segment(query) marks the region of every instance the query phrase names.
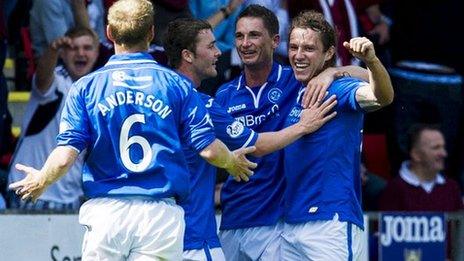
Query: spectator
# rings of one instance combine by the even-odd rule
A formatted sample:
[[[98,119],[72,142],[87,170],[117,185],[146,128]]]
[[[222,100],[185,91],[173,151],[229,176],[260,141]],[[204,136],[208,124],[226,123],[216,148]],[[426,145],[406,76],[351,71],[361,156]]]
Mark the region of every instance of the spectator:
[[[234,44],[234,36],[235,22],[243,0],[220,0],[216,1],[202,0],[189,0],[189,4],[192,15],[196,18],[206,20],[213,26],[213,33],[217,42],[216,43],[222,54],[216,64],[218,74],[216,77],[208,79],[202,82],[202,88],[207,94],[212,95],[214,94],[218,87],[220,85],[229,79],[231,60],[231,55]]]
[[[373,173],[368,171],[363,163],[361,163],[360,169],[362,188],[362,209],[365,211],[378,211],[378,203],[381,193],[385,189],[386,185],[386,181],[381,177]]]
[[[72,0],[68,1],[56,0],[35,0],[30,11],[30,30],[33,50],[36,57],[40,56],[51,42],[58,38],[63,36],[66,31],[72,27],[87,27],[88,25],[95,26],[93,27],[102,43],[106,40],[104,25],[104,12],[102,0],[95,0],[91,1],[86,12],[85,0]]]
[[[4,8],[5,6],[4,0],[0,0],[0,196],[4,195],[5,191],[6,179],[5,167],[2,163],[3,155],[7,154],[10,150],[9,145],[12,143],[11,138],[11,129],[12,119],[8,109],[8,89],[5,77],[3,73],[3,66],[5,62],[7,48],[6,37],[6,25]]]
[[[164,65],[167,65],[167,58],[163,46],[164,39],[167,32],[168,23],[176,19],[183,18],[191,18],[192,16],[188,4],[189,0],[152,0],[153,5],[156,13],[154,18],[155,32],[157,32],[155,35],[151,45],[150,46],[149,51],[156,61]]]
[[[188,5],[189,0],[178,0],[174,1],[166,0],[160,0],[156,1],[152,1],[156,12],[155,17],[155,31],[158,32],[155,36],[153,43],[158,46],[163,46],[164,38],[166,34],[167,28],[169,22],[179,18],[189,18],[192,16]]]
[[[321,0],[311,0],[305,1],[289,0],[288,5],[289,15],[291,19],[303,10],[314,10],[323,13],[328,22],[336,29],[338,39],[337,46],[337,65],[358,64],[357,60],[351,57],[350,53],[342,46],[343,42],[362,35],[360,28],[364,30],[367,35],[375,35],[375,38],[379,40],[378,43],[383,45],[389,41],[389,25],[391,22],[380,12],[379,5],[380,0],[335,0],[331,1]]]
[[[442,133],[436,125],[417,124],[412,126],[409,133],[408,150],[410,159],[402,163],[398,176],[389,182],[380,200],[380,206],[381,210],[394,211],[457,211],[463,209],[463,205],[459,187],[457,182],[442,175],[441,172],[445,166],[445,160],[447,153],[445,146],[445,141]]]
[[[85,28],[71,28],[64,36],[53,41],[38,61],[38,68],[33,80],[31,97],[27,106],[22,126],[22,132],[18,146],[12,160],[12,166],[19,162],[38,168],[43,165],[48,155],[54,148],[56,143],[55,138],[59,131],[60,116],[68,93],[73,83],[81,77],[92,71],[98,55],[98,38],[93,30]],[[10,205],[14,208],[39,209],[70,209],[77,210],[80,205],[81,198],[83,194],[80,176],[82,170],[83,156],[81,156],[71,168],[63,179],[48,188],[36,203],[20,201],[14,193],[10,193]],[[9,174],[9,184],[16,182],[25,176],[19,171],[11,167]],[[59,56],[62,60],[64,65],[56,66]]]

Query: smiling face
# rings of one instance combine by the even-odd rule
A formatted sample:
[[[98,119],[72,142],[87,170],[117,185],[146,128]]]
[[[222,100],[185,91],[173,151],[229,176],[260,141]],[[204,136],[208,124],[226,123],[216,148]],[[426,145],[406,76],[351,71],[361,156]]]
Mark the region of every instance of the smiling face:
[[[66,47],[61,54],[61,57],[72,79],[76,80],[85,75],[89,73],[93,68],[97,59],[98,55],[98,45],[92,37],[88,35],[79,36],[72,39],[73,47]]]
[[[432,173],[434,174],[443,170],[445,166],[445,159],[447,156],[445,145],[445,140],[440,131],[434,130],[424,129],[420,134],[419,139],[416,145],[412,150],[411,159],[421,165]]]
[[[261,67],[267,64],[272,64],[273,54],[279,43],[279,36],[275,35],[271,36],[265,27],[262,19],[255,17],[242,17],[236,22],[235,45],[238,53],[244,65],[248,67]]]
[[[330,60],[334,54],[334,46],[330,46],[325,52],[323,44],[320,38],[320,33],[317,32],[309,28],[302,28],[296,27],[291,32],[289,42],[289,49],[288,54],[289,60],[294,72],[296,79],[304,83],[308,82],[323,70],[326,62]]]
[[[193,55],[192,64],[193,71],[200,81],[209,78],[217,76],[216,64],[221,53],[217,47],[215,37],[210,29],[204,29],[199,32],[196,39],[197,39],[195,51]]]

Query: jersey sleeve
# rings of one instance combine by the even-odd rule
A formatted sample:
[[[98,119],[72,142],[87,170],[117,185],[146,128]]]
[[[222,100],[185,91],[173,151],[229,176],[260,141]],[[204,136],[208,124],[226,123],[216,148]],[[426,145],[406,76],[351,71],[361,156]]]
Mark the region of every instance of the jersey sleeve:
[[[201,99],[196,91],[192,88],[190,88],[183,102],[181,112],[181,127],[180,131],[183,139],[191,147],[196,151],[199,152],[205,148],[215,140],[214,128],[213,127],[210,116],[207,111],[204,103]]]
[[[89,144],[90,139],[89,126],[89,117],[86,110],[84,98],[79,87],[74,85],[73,85],[69,93],[64,107],[61,116],[59,131],[57,138],[57,146],[70,146],[77,150],[79,153],[85,149]]]
[[[356,99],[356,93],[357,89],[367,83],[362,81],[358,79],[348,77],[344,77],[334,81],[331,88],[329,88],[329,95],[326,96],[329,97],[333,94],[337,95],[338,109],[340,110],[365,112],[360,106]]]
[[[254,131],[245,126],[240,122],[236,120],[222,107],[216,102],[215,102],[214,98],[208,97],[206,104],[206,106],[210,114],[215,130],[216,137],[225,143],[230,150],[233,150],[244,147],[252,146],[256,143],[258,136]]]

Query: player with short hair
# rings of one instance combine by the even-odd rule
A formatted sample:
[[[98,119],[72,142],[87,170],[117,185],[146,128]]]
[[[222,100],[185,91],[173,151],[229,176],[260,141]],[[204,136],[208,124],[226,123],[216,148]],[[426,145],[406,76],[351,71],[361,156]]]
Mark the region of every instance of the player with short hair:
[[[336,109],[337,117],[313,134],[304,136],[285,148],[285,174],[287,185],[285,192],[285,221],[282,244],[282,260],[359,260],[362,255],[363,219],[361,207],[361,184],[359,172],[363,122],[364,113],[378,109],[391,103],[393,99],[393,89],[388,73],[376,55],[372,42],[365,38],[354,38],[344,44],[351,54],[365,63],[369,71],[369,83],[350,77],[344,77],[334,80],[328,89],[329,95],[336,95],[338,102]],[[299,94],[305,91],[306,83],[326,68],[333,65],[336,47],[336,36],[334,30],[321,14],[313,11],[306,11],[294,18],[290,31],[289,44],[289,59],[296,78],[301,82]],[[299,114],[302,109],[299,96],[294,101],[294,105],[285,124],[290,125],[299,120]]]
[[[292,106],[298,94],[300,83],[296,80],[290,67],[281,65],[273,60],[273,53],[279,42],[278,27],[278,21],[274,13],[264,7],[257,5],[250,5],[240,13],[236,22],[235,45],[244,67],[242,74],[233,80],[221,86],[216,94],[216,101],[222,106],[226,108],[233,117],[256,132],[276,131],[283,128],[287,115],[291,112]],[[256,160],[258,167],[248,183],[241,184],[228,179],[222,189],[221,199],[222,213],[220,237],[224,252],[229,260],[280,260],[280,247],[281,233],[283,229],[283,196],[285,185],[283,170],[283,151],[276,151]],[[365,70],[357,67],[350,66],[339,68],[329,68],[317,78],[308,83],[309,89],[305,105],[314,104],[325,95],[324,87],[328,86],[333,79],[335,75],[348,71],[353,75],[365,77]],[[303,153],[297,153],[302,160],[306,157]]]
[[[88,150],[83,171],[84,194],[90,199],[80,208],[79,221],[87,228],[83,244],[82,259],[115,260],[149,259],[160,260],[180,260],[182,256],[183,235],[184,231],[183,210],[176,204],[176,200],[183,200],[189,193],[188,169],[182,150],[181,140],[209,162],[216,166],[224,168],[238,180],[248,178],[256,164],[247,160],[243,155],[255,149],[250,147],[231,153],[224,144],[215,138],[212,124],[203,103],[190,84],[177,74],[157,64],[146,51],[154,35],[152,3],[147,0],[119,0],[109,10],[107,32],[108,38],[114,42],[115,53],[103,68],[77,81],[69,95],[63,112],[57,148],[52,152],[41,170],[17,164],[17,168],[27,174],[24,179],[9,186],[24,199],[36,199],[48,185],[60,178],[83,150]]]
[[[188,198],[179,204],[185,209],[186,230],[184,240],[184,260],[210,260],[225,260],[217,234],[214,207],[214,189],[216,177],[216,169],[200,158],[187,146],[184,150],[188,162],[190,174],[190,186],[191,192]],[[334,117],[334,113],[324,117],[336,104],[334,98],[328,100],[321,106],[314,106],[310,109],[303,111],[301,121],[279,132],[256,133],[229,115],[226,110],[218,105],[212,97],[203,93],[199,93],[205,103],[214,126],[216,137],[221,140],[229,147],[234,149],[252,145],[256,147],[255,155],[263,155],[279,149],[306,134],[314,131],[327,121]],[[213,77],[217,74],[215,64],[221,53],[216,46],[214,36],[210,25],[202,20],[190,19],[179,19],[170,23],[168,27],[164,45],[170,65],[174,67],[179,73],[185,76],[187,81],[192,81],[193,85],[199,87],[202,80]]]

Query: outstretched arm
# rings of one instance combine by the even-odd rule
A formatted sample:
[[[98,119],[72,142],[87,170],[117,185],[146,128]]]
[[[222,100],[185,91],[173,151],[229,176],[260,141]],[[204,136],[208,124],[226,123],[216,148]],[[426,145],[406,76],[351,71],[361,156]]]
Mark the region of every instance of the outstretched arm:
[[[67,172],[69,168],[75,161],[79,153],[74,149],[68,146],[57,146],[51,153],[41,170],[37,170],[31,167],[20,164],[16,164],[16,168],[21,171],[26,175],[24,179],[9,185],[9,189],[14,190],[19,197],[23,200],[30,199],[35,202],[46,189],[50,185],[56,181]]]
[[[247,159],[245,155],[251,153],[255,151],[255,147],[240,148],[232,152],[228,149],[226,145],[218,139],[215,139],[212,143],[200,152],[200,156],[204,158],[210,164],[220,168],[223,168],[238,181],[242,180],[247,181],[249,180],[249,176],[253,175],[252,169],[256,168],[257,164],[252,162]]]

